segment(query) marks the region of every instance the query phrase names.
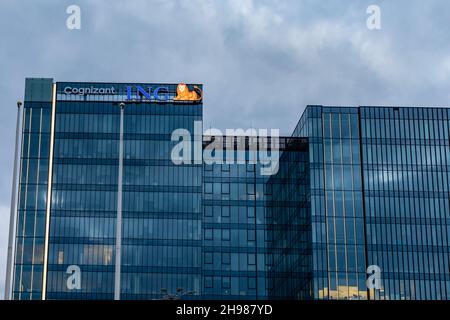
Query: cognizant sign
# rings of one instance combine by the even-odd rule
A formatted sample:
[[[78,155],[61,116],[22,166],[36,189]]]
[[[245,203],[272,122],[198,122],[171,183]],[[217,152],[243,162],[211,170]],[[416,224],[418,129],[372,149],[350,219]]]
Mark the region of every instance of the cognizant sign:
[[[99,88],[91,86],[90,87],[74,88],[69,86],[65,86],[63,90],[63,93],[69,95],[88,95],[86,94],[95,95],[115,95],[116,91],[114,87],[106,88]]]

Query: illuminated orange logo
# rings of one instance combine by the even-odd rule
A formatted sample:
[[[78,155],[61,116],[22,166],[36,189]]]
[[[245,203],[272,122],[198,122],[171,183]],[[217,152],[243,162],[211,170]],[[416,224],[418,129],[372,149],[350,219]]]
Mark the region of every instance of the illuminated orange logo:
[[[201,101],[202,99],[202,95],[203,95],[202,91],[199,87],[195,86],[194,86],[192,91],[189,90],[188,86],[184,83],[180,83],[177,87],[177,96],[173,99],[176,101]]]

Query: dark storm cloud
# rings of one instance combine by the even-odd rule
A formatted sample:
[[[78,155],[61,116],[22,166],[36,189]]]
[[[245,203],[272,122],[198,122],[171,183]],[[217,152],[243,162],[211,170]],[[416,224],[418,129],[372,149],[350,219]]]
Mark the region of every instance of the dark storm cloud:
[[[0,288],[3,284],[13,151],[15,112],[15,101],[23,97],[24,77],[53,77],[58,80],[142,82],[200,82],[205,84],[205,127],[280,128],[282,134],[290,134],[306,104],[355,105],[447,105],[450,97],[450,3],[446,1],[343,1],[339,0],[305,1],[242,1],[167,0],[101,1],[31,1],[1,0],[0,5],[0,92],[3,110],[0,127],[2,157],[0,163],[3,180],[0,186]],[[82,30],[69,31],[65,26],[66,9],[71,3],[81,6]],[[381,7],[382,28],[379,32],[366,29],[366,7],[374,3]]]

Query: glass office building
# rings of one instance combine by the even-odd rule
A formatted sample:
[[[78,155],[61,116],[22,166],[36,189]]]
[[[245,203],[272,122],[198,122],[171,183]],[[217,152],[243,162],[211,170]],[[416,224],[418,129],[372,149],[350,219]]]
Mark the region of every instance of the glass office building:
[[[229,164],[225,162],[227,155],[223,154],[224,164],[204,164],[203,179],[204,191],[202,200],[203,204],[203,274],[204,284],[202,299],[253,299],[288,298],[292,297],[281,289],[294,275],[299,278],[296,272],[285,264],[289,263],[283,259],[287,242],[299,239],[287,239],[284,233],[299,225],[299,218],[283,219],[284,213],[294,216],[300,206],[300,201],[306,201],[306,191],[309,187],[306,171],[308,159],[308,146],[307,139],[286,137],[279,139],[279,148],[282,152],[282,159],[279,163],[279,168],[276,174],[268,176],[261,173],[262,163],[249,163],[252,151],[250,147],[252,137],[233,137],[235,148],[230,158],[237,159],[240,152],[248,163],[241,164]],[[287,256],[291,259],[300,253],[295,245]],[[215,137],[223,143],[226,148],[226,137]],[[278,197],[284,194],[294,195],[294,191],[298,197]],[[246,139],[240,146],[238,142],[239,138]],[[307,208],[306,203],[301,203],[301,208]],[[290,193],[278,192],[282,189]],[[208,142],[210,137],[205,137]]]
[[[243,154],[244,162],[227,163],[225,154],[223,163],[211,163],[206,141],[217,140],[225,146],[227,138],[204,136],[201,123],[203,116],[202,85],[187,85],[185,92],[176,84],[54,82],[50,79],[26,79],[23,115],[12,299],[114,299],[120,293],[120,299],[165,299],[177,296],[183,299],[407,299],[447,300],[450,296],[450,280],[448,238],[450,234],[449,184],[450,180],[449,111],[444,108],[340,107],[308,106],[291,136],[279,138],[278,172],[263,176],[260,162],[252,163],[251,137],[232,137],[245,140],[232,153],[233,158]],[[171,152],[179,142],[171,138],[177,128],[194,135],[193,162],[175,164]],[[367,285],[374,265],[378,268],[379,282],[375,287]],[[123,110],[123,153],[120,153],[121,103],[125,103]]]
[[[308,106],[292,135],[309,138],[310,169],[313,273],[312,297],[316,299],[375,299],[398,300],[403,299],[446,300],[450,298],[450,267],[448,240],[450,236],[449,184],[450,180],[449,109],[443,108],[356,107],[340,107]],[[377,266],[380,271],[379,288],[372,288],[366,284],[367,271],[370,266]]]

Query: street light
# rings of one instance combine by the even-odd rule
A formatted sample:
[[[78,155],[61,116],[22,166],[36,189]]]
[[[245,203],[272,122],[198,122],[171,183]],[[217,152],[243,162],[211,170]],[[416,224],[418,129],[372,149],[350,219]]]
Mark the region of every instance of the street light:
[[[12,257],[14,241],[15,211],[16,202],[17,172],[17,168],[19,147],[20,127],[20,114],[22,102],[18,100],[17,105],[16,134],[15,141],[15,149],[13,171],[12,191],[11,196],[10,214],[9,235],[8,241],[7,262],[6,271],[5,290],[5,294],[4,299],[9,301],[11,290],[12,268]]]
[[[123,131],[124,113],[125,103],[121,102],[119,105],[120,109],[120,131],[119,154],[119,164],[118,183],[117,206],[116,234],[116,250],[115,269],[115,283],[114,300],[120,300],[121,280],[121,251],[122,229],[122,191],[123,169]]]

